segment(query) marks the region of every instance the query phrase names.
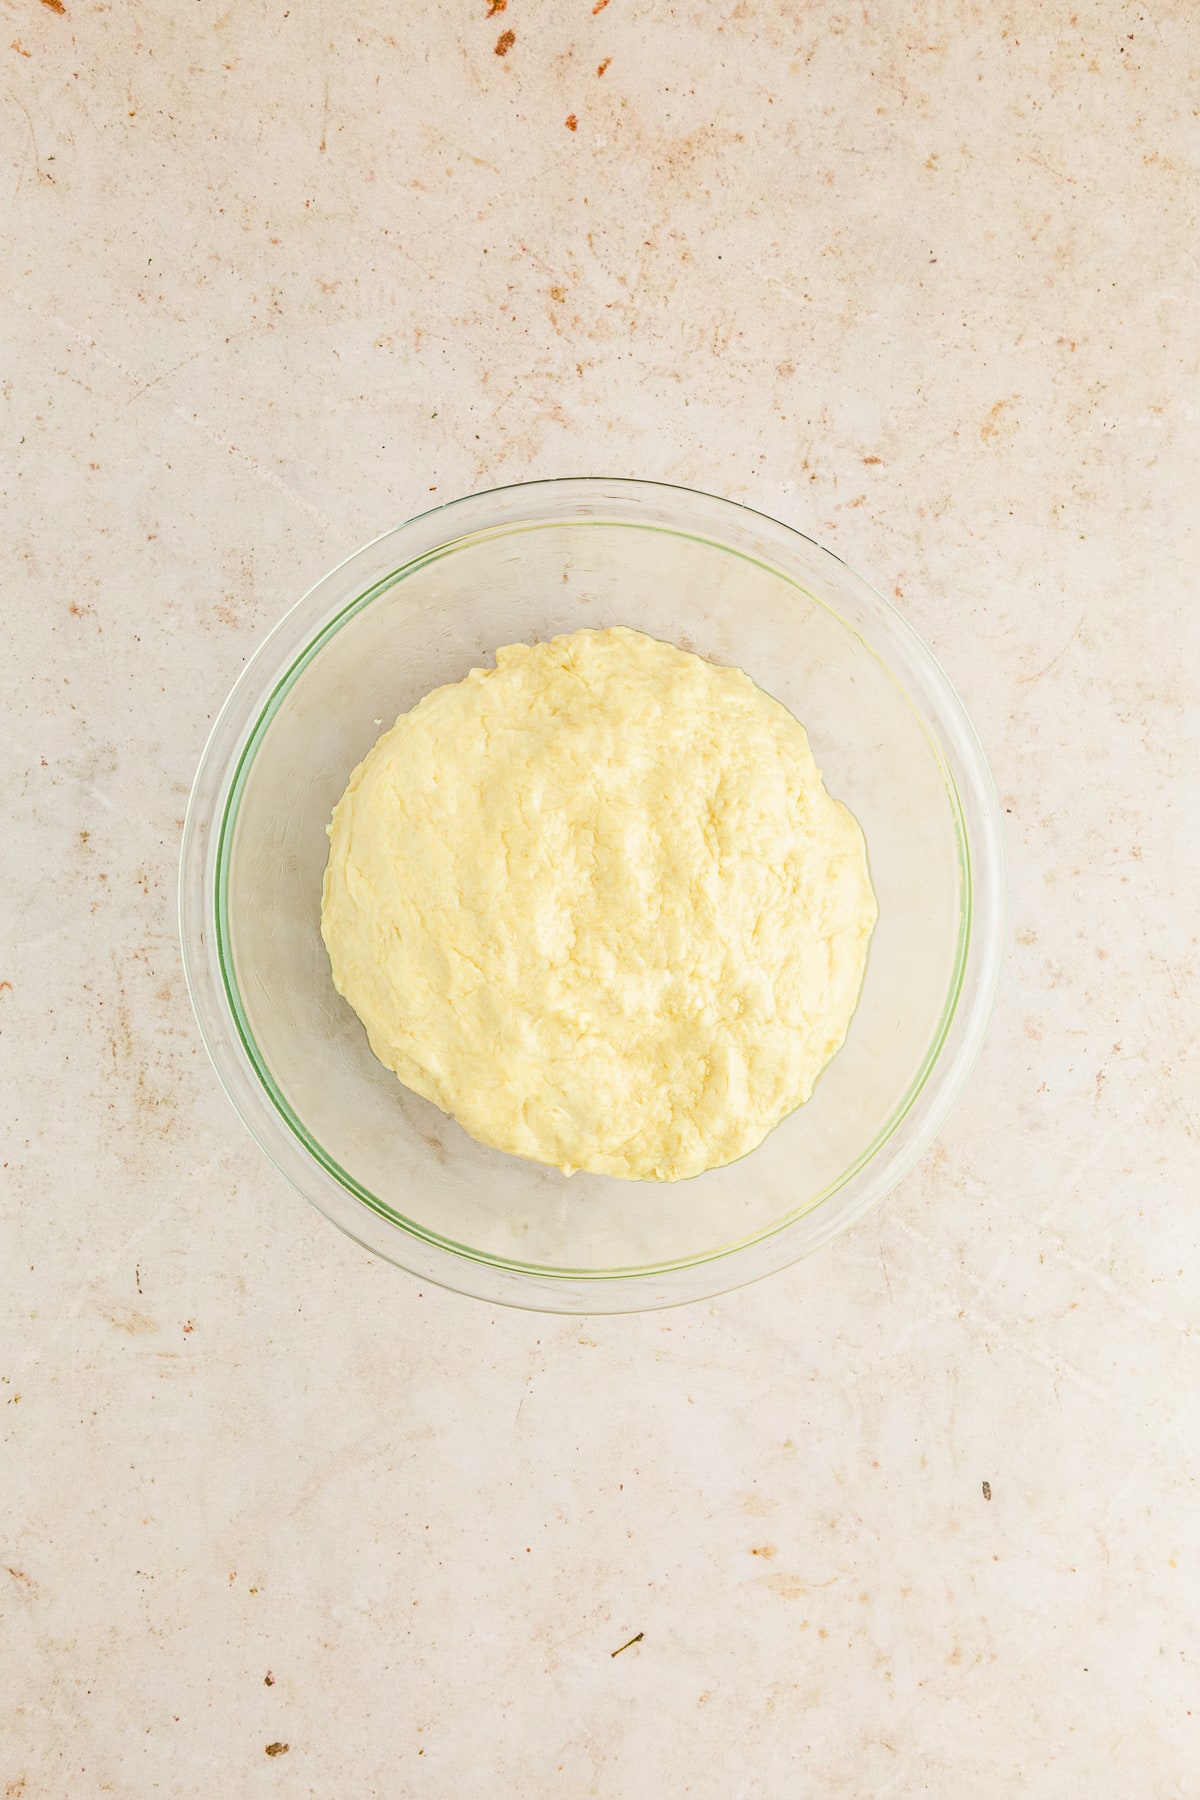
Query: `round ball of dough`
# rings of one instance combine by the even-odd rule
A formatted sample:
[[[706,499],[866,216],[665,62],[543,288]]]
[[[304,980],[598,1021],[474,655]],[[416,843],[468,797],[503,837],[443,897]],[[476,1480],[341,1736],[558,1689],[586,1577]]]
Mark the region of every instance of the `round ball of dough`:
[[[876,908],[862,834],[850,812],[826,793],[801,724],[743,674],[620,626],[498,649],[495,667],[430,693],[383,735],[353,775],[333,815],[321,921],[336,986],[358,1013],[377,1058],[484,1143],[563,1169],[672,1181],[728,1162],[753,1149],[786,1114],[809,1097],[818,1074],[842,1043],[859,994]]]

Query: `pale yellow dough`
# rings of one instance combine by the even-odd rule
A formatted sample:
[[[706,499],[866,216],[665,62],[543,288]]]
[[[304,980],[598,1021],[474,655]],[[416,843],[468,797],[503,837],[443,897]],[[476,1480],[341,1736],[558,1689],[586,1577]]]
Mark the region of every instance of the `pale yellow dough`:
[[[336,986],[359,1014],[376,1057],[484,1143],[564,1169],[662,1181],[687,1177],[745,1154],[810,1093],[820,1071],[842,1043],[857,1001],[876,913],[863,836],[852,814],[827,794],[800,723],[744,675],[620,626],[498,649],[495,667],[430,693],[382,736],[354,774],[333,815],[321,921]]]

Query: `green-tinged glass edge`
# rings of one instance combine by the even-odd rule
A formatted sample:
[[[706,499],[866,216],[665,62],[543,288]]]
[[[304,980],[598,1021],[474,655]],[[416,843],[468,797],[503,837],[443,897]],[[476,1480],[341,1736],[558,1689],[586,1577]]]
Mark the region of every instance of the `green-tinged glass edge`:
[[[829,1200],[872,1159],[908,1117],[935,1066],[954,1018],[965,979],[974,908],[971,858],[962,805],[952,770],[911,696],[863,636],[840,612],[774,563],[709,536],[652,522],[608,518],[602,514],[569,520],[524,521],[487,528],[455,538],[399,566],[346,604],[295,657],[266,699],[240,753],[222,815],[215,855],[215,917],[217,958],[225,994],[238,1036],[267,1096],[295,1138],[337,1184],[381,1218],[426,1243],[481,1264],[534,1277],[586,1281],[658,1277],[720,1260],[734,1252],[768,1241]],[[235,971],[228,911],[228,890],[233,836],[242,797],[255,754],[287,693],[329,640],[379,595],[442,558],[492,537],[561,527],[568,523],[660,532],[721,550],[782,579],[839,621],[884,668],[907,702],[932,749],[952,805],[958,851],[962,899],[953,975],[938,1026],[920,1068],[892,1116],[860,1156],[827,1188],[762,1231],[697,1255],[660,1263],[601,1269],[583,1269],[525,1262],[489,1254],[439,1234],[393,1210],[340,1166],[308,1131],[281,1090],[259,1048],[244,1010]]]

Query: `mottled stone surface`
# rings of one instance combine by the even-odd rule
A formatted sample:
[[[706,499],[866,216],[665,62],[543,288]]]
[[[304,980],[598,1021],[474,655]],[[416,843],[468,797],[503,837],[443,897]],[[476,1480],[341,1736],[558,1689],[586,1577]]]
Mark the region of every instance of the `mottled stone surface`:
[[[0,1223],[0,1795],[21,1796],[613,1797],[1034,1796],[1192,1800],[1200,1780],[1197,931],[1198,130],[1200,16],[1192,2],[841,3],[490,0],[110,7],[87,0],[13,0],[0,47],[0,493],[3,499],[5,880],[0,1025],[6,1118]],[[877,581],[935,648],[977,719],[1005,805],[1011,857],[1012,951],[988,1048],[938,1147],[875,1216],[814,1260],[752,1290],[670,1315],[572,1322],[492,1312],[375,1264],[303,1206],[242,1133],[198,1047],[175,950],[174,875],[186,791],[214,710],[266,628],[326,566],[433,499],[528,476],[583,472],[655,476],[744,498],[812,533]]]

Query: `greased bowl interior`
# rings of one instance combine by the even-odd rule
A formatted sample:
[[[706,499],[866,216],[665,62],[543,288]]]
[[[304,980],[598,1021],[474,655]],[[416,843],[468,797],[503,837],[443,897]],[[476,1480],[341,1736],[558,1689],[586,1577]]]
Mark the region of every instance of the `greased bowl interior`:
[[[710,1295],[789,1264],[856,1220],[889,1189],[931,1140],[976,1055],[994,994],[1004,934],[1003,852],[998,809],[983,755],[956,695],[928,652],[890,606],[837,559],[794,531],[739,506],[686,490],[630,481],[583,479],[525,485],[459,500],[389,532],[325,578],[282,621],[247,667],[218,719],[200,765],[185,826],[181,874],[181,934],[190,989],[205,1042],[230,1097],[260,1144],[307,1198],[366,1247],[422,1277],[493,1301],[569,1311],[627,1311]],[[810,1099],[743,1160],[677,1184],[640,1183],[551,1170],[482,1146],[375,1062],[356,1017],[334,990],[318,926],[327,822],[351,772],[384,728],[434,686],[459,679],[506,643],[610,624],[626,624],[746,671],[804,722],[829,789],[855,812],[865,833],[880,910],[859,1005],[846,1040]]]

